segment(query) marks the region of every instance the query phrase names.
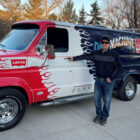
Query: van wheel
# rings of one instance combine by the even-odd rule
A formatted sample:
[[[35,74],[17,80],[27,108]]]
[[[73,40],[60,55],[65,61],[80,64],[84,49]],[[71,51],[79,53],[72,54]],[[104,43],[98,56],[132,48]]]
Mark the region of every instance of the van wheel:
[[[1,131],[9,129],[13,127],[20,122],[20,121],[24,115],[26,108],[26,101],[24,97],[19,90],[12,88],[5,88],[0,90],[0,131]]]
[[[120,99],[124,101],[128,101],[133,99],[135,97],[137,89],[137,83],[135,79],[132,77],[130,76],[125,79],[127,80],[125,80],[123,85],[122,88],[119,89],[117,93]]]

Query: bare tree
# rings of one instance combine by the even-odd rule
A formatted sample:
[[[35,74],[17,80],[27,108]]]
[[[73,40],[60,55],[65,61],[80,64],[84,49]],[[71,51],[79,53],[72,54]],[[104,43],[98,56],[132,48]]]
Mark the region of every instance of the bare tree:
[[[125,8],[124,14],[125,14],[127,22],[128,22],[128,28],[140,28],[140,4],[139,0],[122,0],[123,3]]]
[[[0,5],[1,5],[3,9],[1,11],[1,15],[0,15],[3,20],[8,20],[12,23],[19,20],[20,18],[20,8],[21,4],[20,0],[0,0]]]
[[[124,13],[124,6],[122,2],[122,0],[105,0],[104,5],[104,10],[103,8],[104,14],[104,16],[106,23],[107,26],[117,29],[119,29],[123,27],[123,24],[126,24],[125,15],[121,13]]]
[[[136,28],[140,28],[140,4],[139,0],[105,0],[104,5],[105,8],[104,9],[105,18],[106,22],[106,25],[112,27],[112,28],[121,29]]]
[[[62,9],[62,6],[65,0],[42,0],[43,5],[44,9],[44,18],[47,19],[49,15],[50,13],[51,15],[51,12],[57,8]]]
[[[26,19],[33,20],[38,20],[43,19],[43,14],[44,12],[41,6],[42,6],[42,0],[29,0],[29,2],[25,4],[25,12],[24,16]]]

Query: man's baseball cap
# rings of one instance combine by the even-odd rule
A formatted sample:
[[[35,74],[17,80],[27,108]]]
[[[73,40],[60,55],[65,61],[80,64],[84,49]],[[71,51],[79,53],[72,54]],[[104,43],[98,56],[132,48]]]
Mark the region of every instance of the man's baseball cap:
[[[104,40],[108,40],[106,41],[110,42],[110,38],[108,37],[102,37],[100,40],[100,42]]]

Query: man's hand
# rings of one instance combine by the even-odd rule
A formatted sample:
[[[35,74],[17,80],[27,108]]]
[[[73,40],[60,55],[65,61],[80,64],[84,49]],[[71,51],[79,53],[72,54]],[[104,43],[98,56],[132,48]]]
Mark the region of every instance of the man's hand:
[[[70,57],[64,58],[67,59],[70,61],[73,61],[73,57],[72,56]]]
[[[108,83],[112,83],[111,79],[110,78],[106,78],[106,82]]]

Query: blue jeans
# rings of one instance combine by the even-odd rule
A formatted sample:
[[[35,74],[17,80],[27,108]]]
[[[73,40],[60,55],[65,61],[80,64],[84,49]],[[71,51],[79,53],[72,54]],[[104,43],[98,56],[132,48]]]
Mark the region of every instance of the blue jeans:
[[[111,101],[112,93],[114,87],[115,81],[112,81],[112,83],[108,83],[105,81],[103,80],[102,82],[101,80],[97,78],[95,82],[94,89],[94,98],[96,110],[96,114],[99,116],[107,118],[108,116],[109,118],[110,105]],[[104,104],[102,107],[102,97],[103,99]]]

